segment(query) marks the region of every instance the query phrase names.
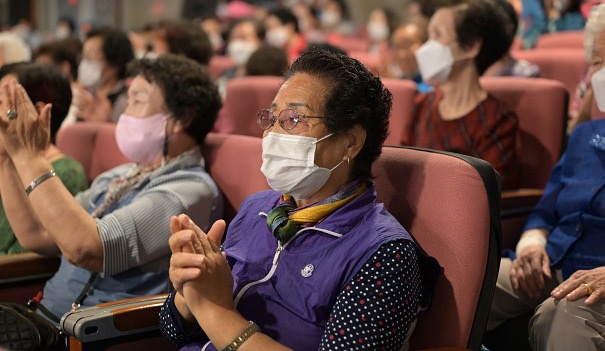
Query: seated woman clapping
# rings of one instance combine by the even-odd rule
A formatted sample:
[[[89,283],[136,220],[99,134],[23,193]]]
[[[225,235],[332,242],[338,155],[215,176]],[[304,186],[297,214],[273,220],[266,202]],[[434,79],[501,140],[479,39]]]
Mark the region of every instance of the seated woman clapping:
[[[69,79],[63,73],[59,68],[45,64],[23,63],[15,63],[8,65],[4,65],[0,70],[0,84],[11,79],[16,79],[24,88],[31,100],[39,107],[47,103],[52,105],[51,111],[52,117],[50,124],[50,134],[49,143],[44,151],[44,155],[50,162],[58,177],[68,190],[73,195],[88,188],[88,180],[85,172],[81,164],[61,152],[55,145],[55,137],[62,123],[68,112],[72,97]],[[4,210],[4,206],[0,203],[0,255],[19,253],[24,251],[14,234]],[[0,177],[0,190],[8,185]],[[4,144],[0,141],[0,153],[4,152]]]
[[[128,93],[128,105],[116,127],[117,144],[122,152],[134,162],[117,167],[98,176],[89,189],[76,195],[75,199],[57,178],[51,164],[43,155],[49,138],[50,105],[44,106],[39,115],[20,85],[14,79],[3,83],[0,90],[0,134],[5,141],[6,153],[0,154],[0,175],[2,179],[2,199],[10,222],[20,243],[26,248],[47,255],[62,255],[60,269],[46,284],[38,310],[50,320],[55,320],[71,309],[73,303],[89,306],[118,299],[168,292],[170,285],[168,278],[170,250],[167,242],[170,216],[181,213],[188,214],[204,227],[221,216],[218,189],[206,171],[200,149],[215,120],[221,104],[217,88],[211,81],[204,67],[189,59],[168,55],[153,60],[138,61],[133,68],[135,75]],[[84,296],[84,301],[75,301],[81,292]]]
[[[380,154],[387,132],[392,97],[379,78],[374,76],[358,61],[343,55],[313,49],[295,60],[270,108],[258,113],[259,126],[264,129],[262,170],[272,190],[254,194],[242,204],[236,217],[230,224],[221,250],[221,241],[225,227],[224,221],[217,221],[207,235],[184,215],[172,219],[170,244],[172,251],[170,276],[176,291],[169,296],[161,312],[160,323],[164,333],[176,346],[191,345],[208,351],[236,344],[247,350],[375,349],[380,344],[386,351],[407,348],[419,309],[426,306],[432,292],[431,281],[422,281],[421,277],[437,276],[436,262],[422,253],[409,234],[377,201],[370,168]]]

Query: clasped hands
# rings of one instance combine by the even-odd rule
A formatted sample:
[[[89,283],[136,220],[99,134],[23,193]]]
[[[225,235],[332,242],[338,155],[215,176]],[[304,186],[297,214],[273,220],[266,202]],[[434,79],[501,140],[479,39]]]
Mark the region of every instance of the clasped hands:
[[[185,302],[191,313],[197,316],[196,311],[203,310],[205,314],[214,311],[218,313],[225,310],[233,310],[233,277],[224,253],[220,250],[221,240],[224,234],[226,223],[222,220],[216,221],[206,235],[186,214],[171,217],[170,229],[172,233],[169,242],[172,253],[169,273],[170,279],[178,294],[184,297]]]
[[[0,156],[6,156],[7,154],[12,158],[24,156],[26,158],[38,156],[43,156],[50,139],[50,131],[51,105],[39,102],[34,106],[23,87],[18,83],[16,79],[9,79],[3,82],[0,89]],[[12,111],[16,112],[16,117],[12,119],[7,118],[8,111]]]

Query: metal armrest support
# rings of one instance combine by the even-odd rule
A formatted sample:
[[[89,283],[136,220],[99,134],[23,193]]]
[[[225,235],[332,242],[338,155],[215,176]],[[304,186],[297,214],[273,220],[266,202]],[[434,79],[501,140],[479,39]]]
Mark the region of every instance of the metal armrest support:
[[[66,313],[61,319],[60,326],[63,331],[68,335],[75,338],[83,343],[119,337],[129,335],[136,334],[158,329],[159,324],[158,319],[159,311],[164,302],[167,297],[167,293],[162,295],[148,296],[101,304],[88,308],[84,308]]]

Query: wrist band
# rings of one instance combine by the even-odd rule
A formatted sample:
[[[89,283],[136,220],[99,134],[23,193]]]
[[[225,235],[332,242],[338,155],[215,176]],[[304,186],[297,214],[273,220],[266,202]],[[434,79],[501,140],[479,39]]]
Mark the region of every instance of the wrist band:
[[[522,250],[531,245],[539,245],[543,247],[545,247],[547,242],[545,238],[540,234],[536,233],[532,233],[523,237],[518,243],[515,250],[517,256],[519,256]]]
[[[32,191],[40,184],[46,180],[52,177],[56,176],[56,175],[55,171],[51,169],[51,170],[43,174],[34,180],[26,187],[25,192],[28,197]]]
[[[236,350],[255,333],[260,331],[260,328],[252,321],[250,321],[250,324],[233,340],[221,351],[234,351]]]

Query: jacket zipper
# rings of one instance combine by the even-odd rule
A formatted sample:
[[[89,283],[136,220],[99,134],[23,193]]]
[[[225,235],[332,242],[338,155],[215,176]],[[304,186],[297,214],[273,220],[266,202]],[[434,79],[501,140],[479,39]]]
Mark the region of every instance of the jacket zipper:
[[[270,270],[265,277],[257,281],[249,283],[243,287],[237,295],[234,301],[234,306],[236,307],[243,294],[252,287],[265,282],[269,280],[273,275],[277,267],[278,262],[279,258],[285,247],[280,243],[278,241],[278,245],[274,256],[272,266]]]
[[[270,270],[265,277],[259,280],[249,283],[242,288],[236,296],[234,300],[234,307],[237,307],[239,301],[244,294],[251,288],[259,284],[263,283],[267,281],[272,277],[275,272],[280,257],[286,246],[299,235],[303,232],[309,230],[315,230],[326,233],[330,235],[341,237],[342,235],[328,231],[313,227],[309,227],[300,229],[294,236],[283,245],[278,241],[278,245],[275,253],[273,259],[272,266]],[[259,215],[265,215],[267,214],[261,213]]]

